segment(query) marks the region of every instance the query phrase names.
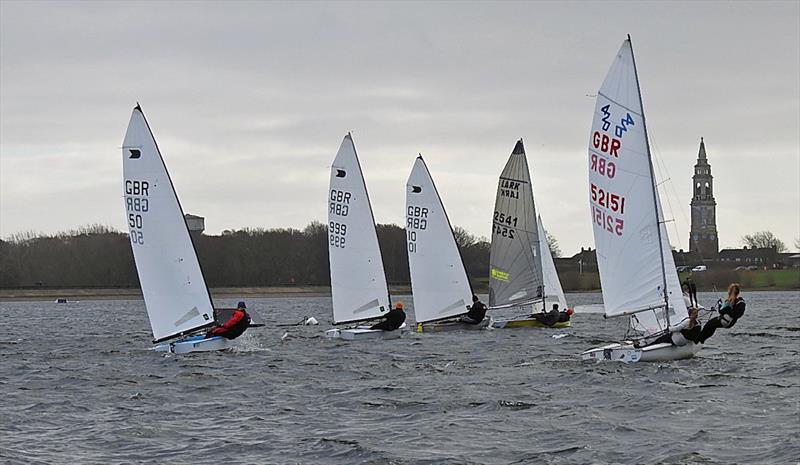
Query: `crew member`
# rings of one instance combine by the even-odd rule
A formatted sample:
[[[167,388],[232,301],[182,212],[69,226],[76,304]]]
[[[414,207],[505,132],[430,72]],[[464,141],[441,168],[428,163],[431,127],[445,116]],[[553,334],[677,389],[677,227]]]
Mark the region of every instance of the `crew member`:
[[[472,298],[473,303],[469,310],[467,314],[461,317],[460,321],[470,324],[478,324],[482,322],[485,316],[487,309],[486,305],[481,302],[477,296],[478,295],[473,295]]]
[[[730,328],[734,326],[738,319],[742,317],[745,311],[746,304],[743,298],[739,296],[740,292],[740,285],[737,283],[731,283],[728,289],[728,295],[722,306],[719,310],[719,316],[712,318],[705,324],[699,337],[699,342],[703,343],[714,334],[717,328],[721,327],[726,328]]]
[[[531,315],[531,318],[536,320],[545,325],[552,327],[560,320],[559,304],[555,302],[549,312],[544,312],[544,310],[540,313]]]
[[[232,340],[242,335],[249,326],[251,319],[246,310],[246,305],[244,301],[240,301],[237,305],[237,308],[226,322],[220,326],[216,326],[207,332],[206,338],[217,336],[220,336]]]
[[[646,345],[653,345],[663,343],[669,343],[676,346],[682,346],[692,342],[697,343],[701,333],[701,327],[697,320],[698,312],[698,308],[691,308],[689,311],[689,318],[678,324],[670,328],[670,331]]]
[[[389,311],[384,317],[384,320],[373,325],[370,329],[377,330],[392,331],[400,328],[406,319],[406,315],[403,309],[403,305],[401,302],[397,302],[394,308]]]

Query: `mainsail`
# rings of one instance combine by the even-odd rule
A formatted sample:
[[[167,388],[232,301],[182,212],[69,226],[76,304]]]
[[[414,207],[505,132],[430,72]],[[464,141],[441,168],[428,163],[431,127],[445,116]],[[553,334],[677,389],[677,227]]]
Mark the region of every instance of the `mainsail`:
[[[328,196],[328,221],[329,251],[334,323],[339,323],[372,319],[389,310],[390,300],[373,214],[361,168],[351,135],[347,134],[344,138],[331,168],[330,185]]]
[[[649,334],[665,329],[670,324],[683,320],[688,315],[682,298],[672,298],[681,295],[655,182],[640,93],[631,43],[629,38],[622,45],[598,93],[590,137],[588,155],[590,207],[606,316],[632,315],[633,326]],[[668,317],[664,311],[668,303],[672,307]]]
[[[544,287],[540,242],[544,240],[539,231],[528,165],[522,140],[518,140],[499,178],[495,207],[493,214],[493,228],[490,257],[489,307],[505,307],[525,305],[541,299],[546,291]]]
[[[441,200],[421,154],[416,160],[407,182],[406,205],[406,227],[408,252],[415,316],[418,323],[443,319],[466,313],[473,293],[450,223]]]
[[[212,324],[214,320],[213,306],[184,217],[182,209],[165,165],[153,135],[138,104],[132,114],[122,147],[124,197],[130,240],[141,286],[155,342],[167,339]]]

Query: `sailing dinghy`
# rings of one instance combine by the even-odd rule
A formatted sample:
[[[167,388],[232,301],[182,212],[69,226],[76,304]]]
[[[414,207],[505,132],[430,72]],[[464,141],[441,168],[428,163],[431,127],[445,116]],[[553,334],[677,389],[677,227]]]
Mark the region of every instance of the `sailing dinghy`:
[[[682,294],[671,250],[655,179],[637,73],[631,41],[629,36],[623,43],[598,93],[588,152],[590,207],[606,317],[629,317],[629,340],[585,351],[581,355],[584,360],[613,360],[625,362],[678,360],[692,357],[702,346],[690,342],[682,347],[666,343],[637,348],[633,341],[645,341],[662,334],[689,317]]]
[[[400,337],[406,327],[405,323],[395,331],[371,330],[369,325],[358,325],[369,320],[379,318],[389,311],[391,303],[372,209],[360,164],[351,135],[347,134],[342,142],[331,169],[328,209],[329,255],[334,324],[351,324],[355,326],[346,329],[334,328],[326,331],[326,337],[350,340],[375,339],[391,339]]]
[[[153,135],[139,104],[133,111],[122,146],[124,195],[130,241],[154,339],[154,351],[184,353],[219,350],[231,347],[233,341],[220,337],[205,338],[201,331],[216,323],[215,311],[177,195]]]
[[[570,320],[564,295],[542,225],[541,218],[537,216],[528,165],[522,138],[516,144],[499,178],[493,221],[493,230],[490,255],[489,300],[489,310],[507,309],[526,310],[526,316],[512,319],[498,319],[493,322],[494,328],[543,327],[561,328],[570,326]],[[528,315],[546,308],[549,303],[559,303],[562,318],[551,327]]]
[[[452,228],[433,180],[421,155],[416,160],[407,182],[406,203],[406,226],[408,255],[417,332],[431,332],[464,329],[483,329],[489,325],[491,319],[487,316],[479,325],[461,322],[458,317],[466,314],[471,306],[473,293]]]

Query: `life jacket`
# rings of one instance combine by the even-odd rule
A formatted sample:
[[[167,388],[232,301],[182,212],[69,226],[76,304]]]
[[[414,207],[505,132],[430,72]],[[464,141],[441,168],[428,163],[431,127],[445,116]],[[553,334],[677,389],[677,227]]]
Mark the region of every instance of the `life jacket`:
[[[242,335],[250,325],[251,318],[245,310],[241,310],[244,312],[244,317],[229,328],[222,334],[220,334],[221,336],[231,340],[236,338]]]

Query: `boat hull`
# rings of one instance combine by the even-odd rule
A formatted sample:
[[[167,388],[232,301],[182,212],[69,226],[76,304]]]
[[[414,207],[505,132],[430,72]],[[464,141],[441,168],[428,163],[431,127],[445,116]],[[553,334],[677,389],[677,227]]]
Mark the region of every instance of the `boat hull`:
[[[417,323],[415,330],[418,333],[443,332],[461,330],[480,330],[485,329],[492,324],[492,318],[486,318],[478,324],[471,324],[458,321],[448,321],[425,323]]]
[[[328,339],[340,339],[349,341],[376,340],[380,339],[384,340],[397,339],[401,337],[403,333],[407,332],[407,326],[404,322],[400,328],[392,331],[374,330],[367,326],[358,326],[354,328],[334,328],[327,330],[325,334]]]
[[[641,348],[636,348],[631,343],[626,341],[625,343],[616,343],[588,350],[581,354],[582,360],[605,361],[617,361],[625,363],[648,362],[662,362],[688,359],[693,357],[702,347],[702,345],[691,343],[681,346],[677,346],[667,343],[658,344]]]
[[[537,320],[528,318],[529,319],[499,320],[492,322],[492,327],[497,329],[514,328],[566,328],[571,326],[571,320],[564,322],[559,322],[550,327]]]
[[[210,338],[206,338],[202,336],[194,336],[167,343],[157,345],[152,349],[157,352],[180,354],[184,354],[196,352],[207,352],[227,349],[233,346],[233,341],[217,336]]]

